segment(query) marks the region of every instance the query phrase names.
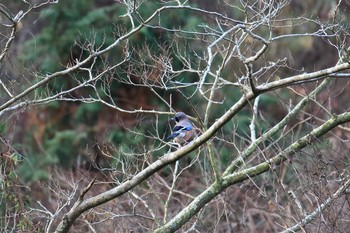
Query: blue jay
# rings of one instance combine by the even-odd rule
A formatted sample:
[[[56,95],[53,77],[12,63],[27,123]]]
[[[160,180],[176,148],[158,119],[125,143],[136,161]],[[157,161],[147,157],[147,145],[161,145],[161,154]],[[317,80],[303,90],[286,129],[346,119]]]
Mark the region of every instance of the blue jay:
[[[175,120],[176,124],[172,130],[172,134],[167,137],[167,140],[170,140],[175,139],[173,140],[181,145],[182,145],[189,142],[190,141],[196,136],[196,134],[191,122],[188,118],[186,114],[182,112],[177,112],[179,113],[176,113],[175,117],[170,119]]]

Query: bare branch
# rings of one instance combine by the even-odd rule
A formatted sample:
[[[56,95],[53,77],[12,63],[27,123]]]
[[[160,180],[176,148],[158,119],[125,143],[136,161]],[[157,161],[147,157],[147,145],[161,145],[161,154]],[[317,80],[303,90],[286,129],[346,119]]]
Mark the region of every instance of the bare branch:
[[[347,179],[338,189],[335,193],[334,193],[324,202],[316,209],[311,213],[303,218],[303,220],[302,220],[293,226],[281,232],[284,233],[291,233],[299,231],[305,226],[316,218],[321,212],[327,208],[338,198],[342,195],[343,195],[345,191],[350,185],[350,179]]]

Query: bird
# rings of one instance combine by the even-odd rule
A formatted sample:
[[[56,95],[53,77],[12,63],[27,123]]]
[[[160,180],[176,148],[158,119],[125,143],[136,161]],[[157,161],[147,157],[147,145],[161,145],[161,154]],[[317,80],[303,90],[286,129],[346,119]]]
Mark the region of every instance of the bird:
[[[176,122],[176,123],[173,129],[172,128],[172,133],[166,138],[169,142],[169,140],[173,140],[177,143],[181,145],[185,144],[192,140],[196,135],[195,129],[194,128],[192,124],[187,115],[183,112],[177,112],[174,118],[170,118]]]

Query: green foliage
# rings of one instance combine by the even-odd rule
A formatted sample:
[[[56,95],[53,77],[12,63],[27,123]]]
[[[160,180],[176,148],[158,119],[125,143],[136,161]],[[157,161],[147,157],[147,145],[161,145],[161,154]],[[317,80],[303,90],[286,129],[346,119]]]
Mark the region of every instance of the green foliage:
[[[4,122],[0,122],[0,135],[5,134],[7,131],[7,124]]]
[[[55,157],[50,155],[44,156],[45,155],[35,154],[33,153],[24,160],[20,165],[18,169],[18,173],[20,178],[25,182],[32,182],[45,179],[47,178],[49,174],[47,169],[51,166],[58,163],[58,159]]]
[[[95,1],[91,0],[81,1],[69,1],[65,0],[52,7],[42,10],[40,15],[42,20],[45,21],[45,25],[36,36],[25,44],[23,60],[28,61],[36,61],[39,65],[41,72],[53,72],[58,70],[62,65],[66,65],[70,60],[79,57],[82,52],[78,45],[74,45],[74,41],[79,41],[79,38],[90,38],[95,46],[100,46],[104,43],[107,47],[114,39],[113,33],[111,35],[112,28],[109,22],[113,20],[113,17],[118,9],[114,6],[102,8],[96,8]],[[41,57],[41,60],[36,59]]]
[[[73,117],[74,121],[74,125],[76,125],[83,122],[84,123],[88,125],[94,125],[96,122],[101,109],[101,104],[97,103],[91,103],[87,104],[80,104]]]
[[[230,148],[226,147],[220,147],[217,153],[220,159],[220,163],[219,163],[221,167],[225,168],[232,160],[232,159],[235,155],[234,156],[232,152],[235,151]]]
[[[135,135],[134,133],[119,129],[114,129],[110,131],[107,137],[107,141],[108,141],[116,145],[120,145],[124,148],[123,149],[133,148],[132,147],[140,145],[144,139],[144,135],[142,131],[144,129],[137,129],[139,130],[138,135]],[[122,144],[125,142],[128,141],[127,146]]]
[[[56,132],[53,138],[46,141],[47,154],[51,157],[58,160],[61,165],[65,167],[69,167],[76,156],[79,152],[80,147],[86,145],[86,132],[79,132],[72,130],[65,130]]]
[[[35,232],[35,228],[32,221],[28,215],[24,214],[25,210],[24,202],[23,197],[20,192],[20,187],[24,187],[20,182],[16,170],[15,170],[18,164],[18,154],[15,153],[11,155],[1,156],[0,171],[1,171],[0,180],[0,221],[0,232]]]
[[[48,139],[44,142],[43,148],[45,148],[44,153],[37,153],[32,150],[29,154],[27,158],[21,163],[18,169],[18,173],[22,180],[27,182],[31,182],[46,179],[49,175],[48,168],[55,165],[60,165],[67,168],[71,166],[74,160],[79,153],[81,148],[87,144],[85,132],[77,132],[73,130],[65,130],[61,131],[56,131],[52,138]]]
[[[107,46],[115,41],[114,26],[121,27],[130,28],[131,24],[126,17],[120,17],[118,16],[126,12],[125,6],[118,4],[114,4],[102,7],[97,7],[95,0],[77,1],[62,0],[59,4],[42,10],[40,14],[41,19],[45,21],[45,25],[37,35],[33,39],[26,42],[24,46],[24,55],[22,59],[27,62],[31,62],[35,61],[39,66],[42,72],[53,72],[58,70],[62,65],[66,65],[69,61],[79,57],[82,52],[79,46],[74,45],[73,41],[83,41],[79,44],[85,44],[87,40],[96,47]],[[169,41],[168,34],[162,30],[157,30],[146,27],[129,40],[133,48],[138,45],[143,46],[145,42],[155,50],[159,46],[152,46]],[[174,24],[177,27],[189,30],[199,24],[199,19],[186,10],[181,10],[163,16],[161,25],[171,28]],[[140,10],[140,15],[144,18],[149,17],[160,5],[151,1],[144,2]]]

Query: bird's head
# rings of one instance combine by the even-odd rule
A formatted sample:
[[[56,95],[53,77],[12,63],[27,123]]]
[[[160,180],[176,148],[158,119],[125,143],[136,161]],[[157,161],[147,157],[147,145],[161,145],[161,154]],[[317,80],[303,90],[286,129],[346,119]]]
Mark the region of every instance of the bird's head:
[[[187,115],[185,113],[181,112],[177,112],[174,117],[175,118],[170,118],[173,120],[177,122],[181,121],[182,120],[187,118]]]

